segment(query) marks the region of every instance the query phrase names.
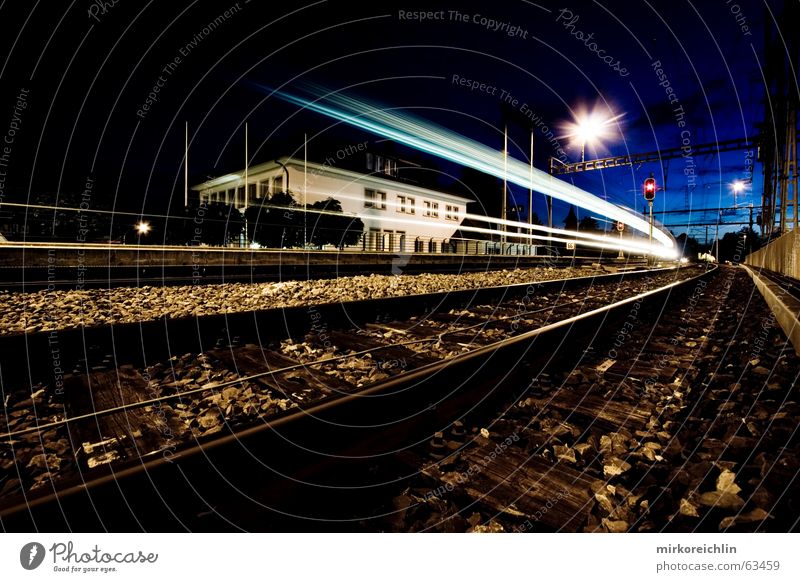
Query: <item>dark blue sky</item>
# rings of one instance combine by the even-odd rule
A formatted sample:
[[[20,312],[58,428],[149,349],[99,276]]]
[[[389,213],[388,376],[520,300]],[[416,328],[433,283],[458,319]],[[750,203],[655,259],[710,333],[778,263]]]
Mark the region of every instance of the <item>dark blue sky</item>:
[[[11,192],[81,190],[87,176],[95,177],[98,193],[126,207],[160,209],[182,191],[183,122],[188,119],[192,135],[191,173],[193,181],[242,167],[241,125],[247,118],[255,163],[300,148],[304,132],[318,137],[316,152],[323,154],[328,144],[360,141],[360,133],[309,113],[296,114],[293,107],[254,90],[253,83],[292,87],[301,81],[313,82],[391,107],[406,109],[486,144],[502,148],[502,90],[516,98],[515,110],[526,108],[561,137],[560,123],[568,121],[574,108],[593,106],[625,114],[602,149],[587,148],[587,156],[649,151],[758,135],[756,126],[763,117],[763,36],[781,1],[558,1],[382,2],[366,5],[340,1],[266,3],[199,0],[179,2],[158,0],[148,3],[120,2],[105,11],[63,3],[1,5],[0,15],[9,33],[3,35],[2,110],[10,115],[19,89],[30,88],[30,104],[15,149],[8,185]],[[653,171],[661,187],[656,210],[732,206],[731,181],[748,177],[746,151],[574,175],[574,183],[614,202],[642,210],[641,181]],[[536,164],[542,170],[561,144],[572,161],[581,154],[565,140],[548,140],[538,126]],[[761,168],[755,165],[752,185],[737,202],[760,204]],[[510,137],[522,145],[512,156],[527,158],[528,131],[512,124]],[[669,215],[668,223],[698,221],[697,215]],[[486,84],[471,91],[453,77]],[[458,175],[461,169],[430,161],[445,173]],[[157,99],[141,110],[160,80]],[[554,215],[558,223],[567,210],[557,206]],[[536,211],[544,216],[541,199]]]

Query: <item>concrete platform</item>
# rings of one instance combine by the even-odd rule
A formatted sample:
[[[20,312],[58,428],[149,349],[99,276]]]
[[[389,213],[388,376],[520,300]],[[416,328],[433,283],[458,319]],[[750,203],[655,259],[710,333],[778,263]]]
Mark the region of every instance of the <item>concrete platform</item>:
[[[791,342],[797,354],[800,355],[800,301],[780,287],[777,283],[773,282],[765,275],[745,265],[742,265],[754,282],[757,288],[775,315],[777,321]]]
[[[583,266],[598,262],[600,257],[547,256],[447,253],[421,253],[354,251],[257,250],[213,247],[181,247],[87,244],[7,243],[0,245],[0,288],[11,290],[57,287],[84,288],[154,284],[160,285],[310,279],[374,273],[383,274],[454,273],[536,267]],[[641,260],[632,259],[630,264],[641,265]]]

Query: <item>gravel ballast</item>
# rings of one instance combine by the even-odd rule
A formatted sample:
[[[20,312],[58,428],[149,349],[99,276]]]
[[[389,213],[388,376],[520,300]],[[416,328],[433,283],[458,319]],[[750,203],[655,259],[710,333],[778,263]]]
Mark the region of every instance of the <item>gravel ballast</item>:
[[[0,335],[41,332],[91,326],[149,321],[166,317],[177,318],[205,316],[277,308],[282,308],[460,290],[602,274],[599,268],[534,268],[458,274],[387,275],[368,275],[304,281],[291,281],[272,283],[235,283],[162,287],[149,286],[83,290],[46,290],[28,293],[0,291]]]

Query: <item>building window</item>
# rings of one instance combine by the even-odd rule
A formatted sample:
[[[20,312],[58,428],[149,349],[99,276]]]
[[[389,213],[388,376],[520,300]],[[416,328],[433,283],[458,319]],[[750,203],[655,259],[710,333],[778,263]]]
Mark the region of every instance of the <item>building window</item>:
[[[424,216],[428,217],[437,218],[439,217],[439,207],[437,202],[424,201]]]
[[[367,169],[376,173],[379,173],[391,176],[397,176],[397,164],[396,160],[373,154],[367,153],[366,157],[367,165]]]
[[[460,219],[458,215],[459,210],[457,206],[447,205],[446,204],[445,220],[452,220],[456,221]]]
[[[364,196],[364,207],[384,210],[386,209],[386,192],[377,191],[370,189],[365,189]]]
[[[243,207],[245,202],[245,191],[244,186],[237,187],[236,199],[233,205],[237,208]]]
[[[403,196],[397,196],[397,211],[402,213],[415,214],[415,200],[413,197]]]
[[[269,183],[267,182],[259,182],[259,196],[262,200],[263,199],[267,198],[269,194]]]
[[[277,176],[273,179],[272,186],[272,194],[276,194],[282,192],[283,192],[283,176]]]

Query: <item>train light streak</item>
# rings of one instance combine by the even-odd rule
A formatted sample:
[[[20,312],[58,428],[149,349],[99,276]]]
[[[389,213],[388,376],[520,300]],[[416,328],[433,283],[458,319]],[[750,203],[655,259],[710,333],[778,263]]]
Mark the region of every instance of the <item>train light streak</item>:
[[[454,132],[404,113],[382,109],[344,95],[324,94],[318,89],[314,90],[322,97],[314,99],[308,99],[282,91],[274,90],[261,86],[262,90],[270,92],[291,103],[419,150],[480,171],[499,178],[507,177],[508,181],[523,187],[586,209],[593,213],[602,215],[616,222],[621,221],[633,229],[645,234],[649,232],[649,223],[644,219],[540,170],[530,170],[528,164],[512,159],[508,159],[506,175],[502,153]],[[673,237],[658,228],[653,234],[656,245],[671,250],[674,246]]]
[[[532,230],[562,237],[557,237],[508,232],[508,238],[530,241],[539,240],[551,240],[559,242],[573,242],[580,245],[598,248],[628,251],[652,255],[664,258],[674,258],[678,255],[675,250],[661,245],[651,245],[645,241],[640,241],[628,238],[622,241],[617,237],[612,237],[595,233],[554,228],[541,225],[531,225],[526,222],[508,220],[467,213],[464,219],[497,227],[504,226],[526,231]],[[380,217],[381,222],[393,224],[397,226],[417,226],[421,225],[449,230],[453,226],[424,218],[404,218],[364,212],[344,215],[367,220]],[[484,234],[499,234],[499,228],[472,227],[461,225],[459,230]],[[305,212],[318,215],[325,214],[342,217],[342,213],[322,210],[309,209]],[[336,199],[362,200],[361,196],[352,196],[339,191],[333,194]],[[309,191],[321,195],[332,195],[329,191]],[[303,212],[298,207],[292,210]],[[391,209],[393,203],[387,203]]]

